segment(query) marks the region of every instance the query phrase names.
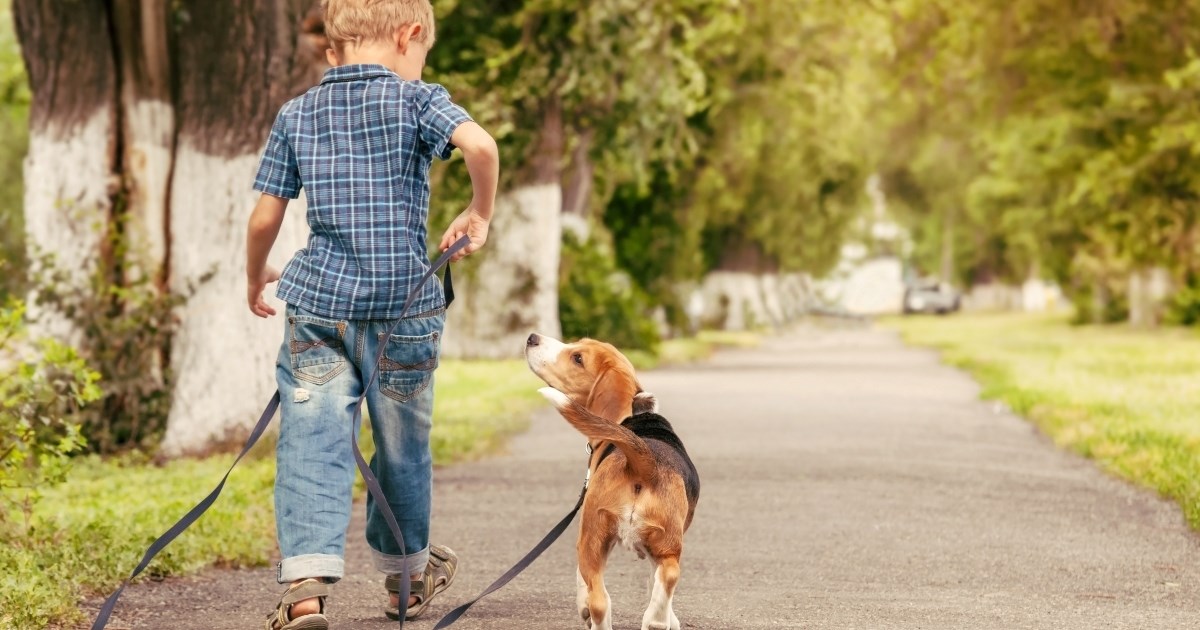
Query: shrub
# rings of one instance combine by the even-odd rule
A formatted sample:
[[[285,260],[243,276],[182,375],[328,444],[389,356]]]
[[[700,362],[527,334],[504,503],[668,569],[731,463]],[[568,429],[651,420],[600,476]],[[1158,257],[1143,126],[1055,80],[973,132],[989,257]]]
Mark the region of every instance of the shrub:
[[[1188,276],[1186,284],[1177,291],[1169,300],[1166,320],[1170,323],[1188,326],[1194,326],[1200,323],[1200,276]]]
[[[82,277],[59,267],[53,255],[35,256],[32,266],[32,284],[38,305],[66,319],[82,336],[80,351],[101,375],[102,401],[81,411],[80,425],[92,451],[110,453],[131,447],[154,448],[165,429],[171,402],[171,375],[168,368],[170,341],[178,325],[175,310],[184,301],[182,297],[161,289],[147,270],[151,265],[128,264],[138,258],[130,253],[129,236],[120,221],[109,227],[105,248],[115,254],[114,261],[100,261]]]
[[[34,504],[45,487],[61,482],[69,470],[70,456],[84,448],[85,444],[77,419],[79,411],[88,403],[99,399],[101,395],[96,383],[100,375],[90,369],[73,349],[53,340],[39,340],[30,344],[30,348],[39,350],[26,359],[16,346],[25,342],[24,305],[11,300],[0,312],[0,452],[0,523],[5,522],[13,507],[21,508],[28,522]]]
[[[650,301],[616,265],[613,258],[607,255],[593,242],[582,242],[575,234],[567,233],[564,237],[560,273],[560,317],[564,338],[593,337],[613,344],[623,349],[656,351],[660,340],[658,327],[650,316]]]

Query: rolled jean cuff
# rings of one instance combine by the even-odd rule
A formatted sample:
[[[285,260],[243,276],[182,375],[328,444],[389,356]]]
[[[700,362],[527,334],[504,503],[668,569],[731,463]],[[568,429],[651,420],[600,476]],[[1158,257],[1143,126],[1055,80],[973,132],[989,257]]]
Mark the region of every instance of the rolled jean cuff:
[[[372,559],[377,570],[389,575],[401,575],[406,570],[405,557],[384,554],[372,549]],[[410,576],[423,573],[429,558],[429,548],[427,547],[421,551],[407,556],[407,569]]]
[[[278,565],[278,583],[283,584],[309,578],[325,578],[332,583],[340,580],[344,575],[344,558],[335,555],[323,554],[307,554],[283,559]]]

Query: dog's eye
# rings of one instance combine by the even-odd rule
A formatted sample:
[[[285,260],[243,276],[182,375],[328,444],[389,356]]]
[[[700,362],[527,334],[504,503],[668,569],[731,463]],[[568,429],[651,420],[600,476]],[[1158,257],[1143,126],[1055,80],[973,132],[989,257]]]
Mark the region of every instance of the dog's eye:
[[[576,353],[572,355],[572,360],[578,365],[583,366],[583,358],[581,353]]]

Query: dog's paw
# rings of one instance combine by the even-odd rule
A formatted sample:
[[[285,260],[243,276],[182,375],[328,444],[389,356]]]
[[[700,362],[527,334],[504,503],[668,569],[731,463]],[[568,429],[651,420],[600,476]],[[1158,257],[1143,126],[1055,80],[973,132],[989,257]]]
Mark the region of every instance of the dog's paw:
[[[553,387],[545,387],[538,390],[541,394],[558,408],[562,408],[566,407],[570,404],[570,400],[567,395]]]
[[[657,399],[654,394],[647,392],[638,392],[633,399],[633,415],[652,413],[657,413],[659,408]]]

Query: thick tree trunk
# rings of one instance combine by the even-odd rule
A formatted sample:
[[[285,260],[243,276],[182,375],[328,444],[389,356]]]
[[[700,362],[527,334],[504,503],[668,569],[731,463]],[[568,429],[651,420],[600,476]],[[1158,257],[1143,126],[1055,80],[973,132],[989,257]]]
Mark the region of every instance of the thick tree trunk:
[[[318,0],[106,0],[15,0],[14,12],[33,92],[30,153],[26,163],[26,219],[32,249],[55,253],[60,268],[76,271],[79,281],[96,262],[122,253],[104,250],[102,236],[118,213],[124,213],[132,247],[123,260],[104,260],[114,268],[153,274],[164,287],[189,297],[180,313],[181,329],[173,342],[174,401],[164,448],[169,454],[204,450],[213,439],[244,432],[274,388],[274,358],[283,333],[280,319],[263,323],[244,307],[244,226],[254,199],[251,188],[258,155],[279,106],[318,80],[323,69],[325,47]],[[273,263],[282,265],[305,240],[304,206],[296,203],[276,245]],[[65,321],[58,321],[61,336],[72,333]]]
[[[112,50],[111,27],[103,0],[77,0],[69,2],[45,2],[41,0],[15,0],[13,7],[16,29],[20,38],[33,98],[30,119],[30,143],[25,165],[25,220],[28,246],[33,254],[54,253],[58,267],[72,273],[72,280],[80,283],[99,258],[104,227],[108,224],[120,182],[115,172],[117,164],[117,87]],[[76,334],[70,323],[49,313],[38,313],[44,332],[67,338]]]
[[[539,148],[524,179],[529,182],[499,196],[486,249],[473,257],[454,277],[457,301],[448,314],[443,350],[446,356],[462,358],[514,358],[520,356],[525,338],[534,331],[557,337],[561,331],[558,313],[558,276],[561,247],[563,194],[560,158],[564,146],[561,107],[551,101],[545,107]]]
[[[498,201],[487,247],[464,264],[454,277],[457,300],[448,315],[447,330],[443,343],[443,352],[450,357],[495,359],[520,357],[529,333],[537,332],[557,337],[560,333],[558,310],[558,271],[561,246],[561,187],[553,182],[521,187],[505,194]]]
[[[1161,323],[1166,313],[1166,301],[1171,293],[1170,271],[1162,267],[1139,268],[1130,275],[1128,288],[1129,320],[1131,325],[1141,327],[1156,327]]]
[[[175,380],[170,420],[163,447],[168,455],[204,450],[212,440],[239,437],[256,418],[275,388],[274,366],[284,329],[282,316],[264,321],[252,315],[245,304],[245,244],[247,217],[258,195],[251,189],[262,145],[281,103],[319,80],[321,69],[313,49],[321,46],[303,28],[316,0],[228,0],[216,4],[201,0],[188,0],[181,9],[191,16],[188,29],[178,35],[178,143],[171,195],[171,288],[190,296],[181,313],[182,324],[172,347],[172,370]],[[271,264],[280,267],[307,241],[304,200],[293,202],[273,250]],[[270,286],[266,294],[281,314],[284,305],[273,300]]]

